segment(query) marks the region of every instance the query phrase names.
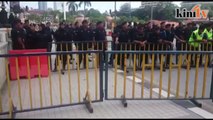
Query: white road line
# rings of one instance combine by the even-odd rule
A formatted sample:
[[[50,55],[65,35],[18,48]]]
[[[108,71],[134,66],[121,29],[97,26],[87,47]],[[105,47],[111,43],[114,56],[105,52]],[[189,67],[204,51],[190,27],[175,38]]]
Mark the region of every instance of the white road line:
[[[125,72],[119,69],[117,69],[117,73],[122,73]],[[115,69],[112,70],[115,71]]]
[[[213,118],[213,114],[202,109],[197,107],[192,107],[194,108],[186,108],[189,110],[205,118],[211,119],[210,118],[212,119]]]
[[[161,92],[161,96],[166,97],[167,97],[168,93],[167,91],[162,90]],[[153,91],[159,94],[159,88],[153,88]],[[170,97],[174,97],[174,95],[170,93]]]
[[[136,77],[135,78],[135,82],[137,83],[141,83],[141,79],[140,79]],[[127,76],[127,79],[133,80],[133,76]]]

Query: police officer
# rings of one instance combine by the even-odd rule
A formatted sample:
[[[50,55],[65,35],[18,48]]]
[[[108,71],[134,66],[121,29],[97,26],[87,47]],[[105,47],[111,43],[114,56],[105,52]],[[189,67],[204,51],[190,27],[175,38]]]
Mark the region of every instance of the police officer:
[[[174,32],[175,36],[179,38],[180,39],[176,39],[176,50],[178,51],[183,50],[187,50],[186,47],[186,41],[184,39],[184,33],[183,26],[181,22],[178,23],[180,24],[176,27]],[[178,55],[176,55],[176,65],[178,62]]]
[[[129,48],[129,44],[127,43],[131,42],[131,40],[130,42],[131,38],[129,34],[128,24],[127,22],[123,22],[121,25],[122,27],[119,33],[118,32],[118,37],[115,42],[117,49],[118,50],[125,50],[125,46],[127,46],[127,51]],[[125,57],[123,53],[120,58],[120,55],[118,55],[118,65],[121,65],[121,69],[124,70],[124,61]],[[128,57],[130,55],[127,55],[127,59]],[[121,64],[120,62],[121,60]]]
[[[117,25],[114,29],[113,33],[112,34],[112,43],[111,47],[112,45],[112,50],[115,50],[116,46],[115,47],[115,42],[118,37],[118,34],[121,28],[121,25]],[[116,55],[112,54],[111,53],[110,58],[109,64],[112,65],[113,65],[113,61],[115,56]]]
[[[37,35],[35,29],[35,25],[31,24],[30,25],[30,30],[28,30],[27,34],[26,45],[27,49],[36,49],[37,39]]]
[[[47,47],[48,51],[50,51],[51,53],[52,47],[52,43],[51,43],[53,40],[53,35],[54,33],[52,29],[50,28],[51,24],[52,23],[48,22],[46,24],[45,31],[46,35],[47,34],[48,48]]]
[[[204,31],[204,39],[205,39],[209,42],[207,43],[203,46],[205,51],[212,51],[213,36],[212,23],[211,24],[210,22],[206,24],[205,27],[206,29]],[[209,60],[208,65],[210,68],[211,64],[211,55],[208,55],[208,62]]]
[[[144,50],[144,48],[147,42],[147,36],[146,38],[147,33],[146,35],[144,31],[144,26],[141,24],[139,24],[137,28],[137,31],[134,32],[132,37],[133,37],[132,39],[133,43],[131,48],[133,49],[131,50],[138,50],[136,51],[143,50]],[[139,66],[136,68],[141,70],[141,65],[142,61],[141,63],[142,59],[142,55],[139,55]],[[146,54],[145,60],[145,64],[149,63],[148,62],[148,58]],[[133,62],[134,60],[134,54],[132,56],[133,58]]]
[[[83,20],[82,25],[77,31],[77,36],[76,40],[79,42],[81,42],[81,43],[77,45],[78,50],[80,51],[84,50],[82,51],[88,50],[92,47],[93,35],[93,31],[89,28],[88,23],[88,21],[87,20]],[[83,58],[84,69],[85,67],[86,69],[86,54],[80,54],[79,57],[79,68]]]
[[[102,50],[104,52],[106,49],[107,41],[106,37],[106,33],[103,22],[101,21],[99,21],[98,23],[97,21],[96,28],[94,31],[95,32],[94,35],[96,45],[96,49],[98,50]],[[101,59],[101,56],[99,53],[99,65],[100,63],[101,61],[102,63]],[[105,60],[105,55],[103,55],[104,57]]]
[[[12,44],[13,50],[18,50],[25,49],[25,45],[24,40],[25,37],[23,32],[21,24],[21,20],[15,20],[14,23],[15,27],[14,25],[14,29],[13,27],[11,31]]]
[[[47,49],[48,47],[48,39],[46,38],[48,38],[47,34],[45,30],[45,25],[44,24],[40,24],[39,27],[39,31],[37,33],[37,41],[38,39],[37,44],[37,48],[40,49]]]
[[[66,51],[66,44],[62,42],[65,42],[69,40],[69,34],[67,30],[66,31],[65,26],[63,22],[62,21],[59,25],[58,31],[57,29],[54,35],[55,39],[57,43],[57,47],[56,51],[62,51],[60,50],[65,51]],[[57,65],[59,61],[58,60],[58,56],[61,60],[63,56],[62,66],[63,64],[63,69],[64,71],[67,63],[67,55],[63,54],[64,55],[57,56],[56,60],[55,61],[55,67],[54,71],[56,71]]]
[[[205,27],[202,23],[199,28],[197,30],[193,31],[189,39],[189,43],[192,47],[192,50],[195,51],[199,51],[200,49],[201,42],[202,43],[207,43],[207,40],[204,39],[204,33]],[[197,56],[197,53],[195,56],[195,61],[193,59],[191,60],[191,64],[194,65],[194,61],[196,64],[197,58],[196,60]],[[201,66],[202,62],[202,56],[200,56],[200,60],[199,63]],[[193,58],[193,54],[192,56],[191,58]]]

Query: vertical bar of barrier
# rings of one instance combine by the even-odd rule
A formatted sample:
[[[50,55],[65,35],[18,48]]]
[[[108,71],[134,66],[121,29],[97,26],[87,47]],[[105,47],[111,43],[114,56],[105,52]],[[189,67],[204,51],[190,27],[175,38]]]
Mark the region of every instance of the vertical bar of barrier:
[[[153,87],[154,75],[154,54],[152,52],[152,57],[151,70],[151,77],[150,90],[150,98],[152,98],[152,91]]]
[[[86,87],[88,93],[89,91],[89,82],[88,69],[88,53],[86,53]]]
[[[81,100],[80,97],[81,99],[81,95],[80,82],[80,75],[79,62],[79,54],[75,54],[77,55],[77,69],[78,83],[78,99],[79,103]]]
[[[132,98],[136,97],[135,96],[135,76],[136,72],[135,74],[136,68],[136,54],[134,54],[134,62],[133,71],[133,75],[132,88]]]
[[[58,68],[57,66],[58,70],[59,82],[59,86],[60,100],[60,104],[62,104],[62,90],[61,83],[62,85],[61,81],[62,83],[61,78],[61,63],[59,61],[59,56],[57,57],[58,61]]]
[[[188,96],[188,93],[189,81],[190,65],[191,63],[190,64],[191,60],[191,54],[189,54],[188,57],[187,66],[186,79],[185,93],[185,98],[189,97]]]
[[[115,60],[114,65],[115,65],[114,76],[114,87],[115,85],[114,90],[114,97],[117,98],[117,64],[118,54],[116,52],[115,56]],[[106,79],[106,81],[107,81],[107,80]]]
[[[127,72],[126,74],[127,70],[126,65],[126,61],[127,57],[125,52],[124,59],[124,88],[123,95],[125,99],[126,95],[126,76]]]
[[[94,65],[95,67],[95,62],[97,62],[97,60],[95,57],[96,61],[92,60],[93,67]],[[92,42],[93,50],[95,50],[95,47],[94,42]],[[96,57],[96,53],[95,56]]]
[[[16,72],[18,83],[18,90],[19,100],[20,108],[22,111],[22,100],[21,91],[20,82],[19,69],[18,63],[18,59],[16,56]]]
[[[11,86],[9,72],[9,70],[8,61],[6,57],[5,60],[6,74],[7,83],[8,87],[7,85],[8,89],[8,95],[9,99],[12,98],[11,95]]]
[[[72,62],[72,69],[74,69],[74,63],[75,59],[74,61],[74,56],[75,55],[71,54]],[[72,41],[71,43],[71,50],[74,51],[73,45],[74,45]],[[76,50],[78,50],[77,47],[76,45]]]
[[[202,94],[202,98],[206,97],[205,96],[206,88],[206,78],[207,74],[208,60],[208,54],[205,55],[205,60],[204,73],[203,83]],[[208,47],[207,46],[207,48],[208,48]]]
[[[71,87],[72,89],[71,85],[72,87],[71,82],[71,78],[70,73],[71,75],[70,68],[69,59],[67,59],[67,65],[68,69],[68,76],[69,88],[69,92],[70,102],[71,105],[72,101],[72,96],[71,89],[72,91]],[[69,55],[67,53],[67,58],[68,58]]]
[[[2,107],[2,95],[0,93],[0,112],[1,114],[3,110]]]
[[[194,98],[196,98],[197,92],[197,88],[198,76],[199,62],[200,58],[199,60],[200,56],[201,55],[197,55],[196,61],[197,59],[196,64],[196,69],[195,76],[194,89]]]
[[[160,66],[160,76],[159,89],[159,98],[161,98],[162,90],[162,78],[163,74],[162,76],[163,66],[163,59],[164,59],[162,54],[159,56],[161,57]]]
[[[98,52],[97,63],[99,63],[100,54]],[[97,41],[97,51],[99,48],[99,43]],[[99,67],[99,64],[97,64],[97,67]]]
[[[27,58],[27,72],[28,76],[29,88],[29,92],[30,102],[31,110],[33,108],[32,101],[32,89],[31,84],[30,71],[29,58],[28,56]]]
[[[182,54],[180,54],[178,58],[179,58],[178,61],[178,76],[177,81],[176,94],[176,98],[179,98],[180,82],[180,76],[181,72],[182,58]]]
[[[104,92],[105,90],[105,100],[109,99],[108,98],[108,53],[105,53],[105,87]],[[103,72],[103,68],[102,70],[103,65],[101,61],[101,64],[100,69],[101,67],[100,72],[100,76],[101,78],[100,83],[100,87],[102,91],[103,86],[102,82],[103,84],[103,77],[102,79]],[[103,101],[103,92],[100,92],[101,96],[101,100]],[[114,56],[112,52],[111,55],[113,55]],[[104,54],[104,53],[102,54],[103,56]],[[117,64],[118,63],[114,64],[117,65]]]
[[[101,52],[100,55],[103,56],[105,55],[105,59],[104,60],[102,56],[101,58],[100,67],[99,71],[100,69],[99,73],[99,77],[100,81],[99,82],[100,100],[103,101],[104,96],[103,81],[103,71],[104,73],[103,66],[104,68],[103,63],[104,61],[106,66],[104,69],[105,69],[105,73],[107,77],[108,75],[108,54],[103,54],[105,53]]]
[[[62,44],[64,43],[60,43],[61,49],[61,51],[63,51],[62,47],[63,45]],[[63,63],[63,54],[61,54],[61,60]]]
[[[132,44],[130,44],[130,50],[132,50]],[[131,66],[131,60],[130,60],[129,65],[130,68]],[[132,54],[130,54],[130,59],[131,59],[132,58]]]
[[[172,54],[170,54],[170,59],[169,63],[170,61],[169,66],[169,74],[168,87],[168,94],[167,96],[169,99],[170,95],[171,83],[171,79],[172,65]]]
[[[98,79],[97,79],[97,64],[99,64],[100,62],[99,63],[96,62],[97,61],[97,53],[95,54],[95,62],[97,63],[95,64],[95,98],[96,98],[96,100],[98,99]],[[101,62],[103,62],[101,61]]]
[[[42,90],[42,82],[41,78],[40,65],[40,57],[38,56],[37,58],[38,70],[39,86],[40,88],[40,107],[43,107],[43,103]]]
[[[48,56],[48,66],[49,74],[49,78],[50,92],[50,99],[51,107],[53,105],[52,96],[52,80],[51,73],[51,69],[50,60],[51,56],[52,55]]]
[[[143,98],[144,94],[144,87],[145,75],[144,76],[145,72],[145,57],[146,57],[144,53],[143,54],[142,67],[142,78],[141,91],[141,98]]]
[[[122,63],[121,65],[122,62],[122,55],[124,55],[120,53],[120,69],[122,66],[121,67]],[[123,45],[124,44],[120,43],[121,46],[120,49],[121,52],[123,48],[122,49]]]
[[[210,94],[210,98],[212,101],[213,103],[213,68],[212,66],[212,71],[211,84],[211,89],[210,87],[211,91]]]

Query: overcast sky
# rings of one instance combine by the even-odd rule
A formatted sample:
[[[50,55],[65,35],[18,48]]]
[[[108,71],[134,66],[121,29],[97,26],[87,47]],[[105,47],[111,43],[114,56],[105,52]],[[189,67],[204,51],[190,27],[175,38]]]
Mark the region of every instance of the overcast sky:
[[[91,2],[92,6],[88,8],[88,9],[92,8],[97,9],[101,12],[103,13],[104,12],[107,10],[108,12],[111,8],[111,10],[114,10],[114,3],[116,2],[108,1],[104,2],[106,1],[102,2]],[[28,2],[24,1],[25,2],[20,2],[20,6],[23,7],[28,6],[30,8],[38,9],[38,2],[30,2],[32,1]],[[141,3],[142,2],[136,1],[134,2],[129,2],[131,3],[131,7],[133,8],[137,8],[140,7]],[[116,3],[117,10],[119,10],[121,5],[123,5],[123,4],[128,2],[129,1],[119,2],[121,1],[117,2]],[[48,2],[48,6],[46,7],[50,8],[53,8],[53,2]],[[181,2],[175,1],[177,2],[173,2],[173,3],[178,5],[179,7],[180,3]],[[80,9],[79,7],[79,10],[83,10],[83,5]],[[64,8],[67,9],[67,7]]]

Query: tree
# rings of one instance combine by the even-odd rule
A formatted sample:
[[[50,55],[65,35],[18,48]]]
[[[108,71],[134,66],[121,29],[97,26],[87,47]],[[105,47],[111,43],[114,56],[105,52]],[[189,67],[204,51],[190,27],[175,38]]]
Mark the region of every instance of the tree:
[[[118,16],[121,15],[121,16],[125,15],[129,15],[129,14],[131,11],[131,7],[130,3],[127,3],[123,4],[120,8],[119,13],[118,11]]]
[[[68,8],[68,10],[72,12],[73,13],[77,11],[78,9],[78,4],[74,1],[70,2],[67,2]]]
[[[91,2],[89,1],[81,1],[80,3],[79,1],[79,6],[80,8],[83,3],[84,5],[84,16],[86,14],[85,11],[86,7],[90,7],[91,6]]]
[[[178,21],[175,17],[175,8],[178,8],[178,6],[170,2],[164,3],[159,2],[156,6],[156,7],[153,8],[153,19],[160,20],[167,20]],[[145,6],[145,8],[141,8],[136,10],[132,12],[132,16],[135,16],[139,18],[140,19],[146,20],[146,21],[151,19],[151,7],[149,6]]]

